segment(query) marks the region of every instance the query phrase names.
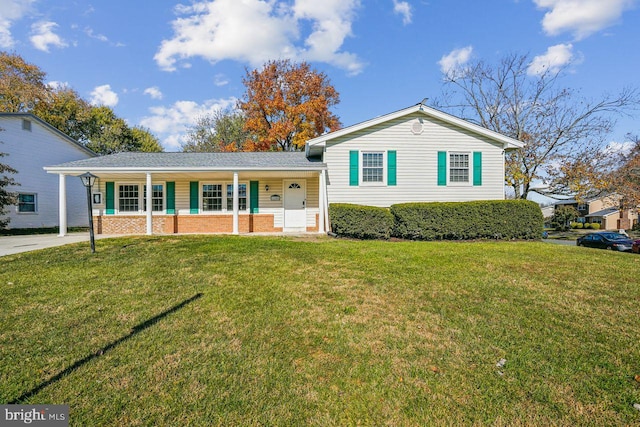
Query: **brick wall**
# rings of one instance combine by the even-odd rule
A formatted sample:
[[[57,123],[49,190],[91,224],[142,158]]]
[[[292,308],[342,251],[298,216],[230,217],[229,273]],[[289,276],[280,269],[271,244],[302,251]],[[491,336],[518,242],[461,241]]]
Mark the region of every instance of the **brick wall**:
[[[165,216],[153,216],[152,225],[154,234],[195,233],[233,233],[233,215],[167,215]],[[146,216],[142,215],[112,216],[110,215],[94,216],[94,229],[96,234],[146,234]],[[281,232],[282,228],[274,228],[274,214],[251,214],[247,215],[239,215],[239,233],[260,232]]]

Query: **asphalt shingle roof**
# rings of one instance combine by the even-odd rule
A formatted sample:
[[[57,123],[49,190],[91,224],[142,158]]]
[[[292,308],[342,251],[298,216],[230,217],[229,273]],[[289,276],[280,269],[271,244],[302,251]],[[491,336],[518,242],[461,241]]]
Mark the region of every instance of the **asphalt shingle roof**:
[[[141,153],[128,152],[63,163],[49,167],[54,168],[82,168],[91,169],[102,168],[170,169],[174,168],[179,169],[193,168],[198,169],[261,169],[321,169],[326,166],[317,159],[307,158],[304,152],[245,152],[223,153]]]

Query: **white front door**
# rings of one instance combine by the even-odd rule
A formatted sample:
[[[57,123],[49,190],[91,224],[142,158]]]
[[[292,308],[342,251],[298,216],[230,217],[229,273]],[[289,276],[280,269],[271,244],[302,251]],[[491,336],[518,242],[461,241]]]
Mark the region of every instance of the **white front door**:
[[[306,231],[306,184],[305,180],[288,180],[284,182],[284,231]]]

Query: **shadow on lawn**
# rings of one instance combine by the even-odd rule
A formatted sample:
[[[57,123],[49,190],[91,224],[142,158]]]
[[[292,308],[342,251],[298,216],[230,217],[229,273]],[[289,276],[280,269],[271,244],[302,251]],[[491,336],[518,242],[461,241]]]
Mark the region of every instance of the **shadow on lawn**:
[[[198,299],[202,297],[203,293],[198,293],[191,297],[153,317],[133,327],[130,333],[108,344],[97,351],[77,361],[73,364],[49,379],[43,382],[34,388],[26,392],[8,404],[18,404],[32,397],[46,387],[58,381],[90,361],[98,357],[139,333],[155,324],[170,314],[180,309]]]

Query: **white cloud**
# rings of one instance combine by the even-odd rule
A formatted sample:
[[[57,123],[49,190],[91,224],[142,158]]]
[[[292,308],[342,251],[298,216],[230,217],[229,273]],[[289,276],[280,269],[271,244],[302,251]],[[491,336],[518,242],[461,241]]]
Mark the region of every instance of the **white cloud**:
[[[31,7],[35,0],[0,0],[0,48],[4,48],[8,49],[13,47],[15,43],[11,33],[11,27],[15,21],[22,19],[31,9]]]
[[[50,46],[61,48],[67,47],[68,45],[60,36],[54,33],[54,29],[58,27],[57,23],[49,21],[42,21],[32,24],[31,29],[32,36],[30,38],[32,45],[37,49],[48,53]]]
[[[97,106],[102,105],[110,107],[114,107],[118,104],[119,100],[117,93],[111,90],[111,88],[109,84],[94,87],[94,89],[90,94],[91,96],[90,103]]]
[[[624,142],[611,141],[603,150],[603,152],[609,155],[628,155],[635,146],[635,142],[628,141]]]
[[[229,81],[224,74],[216,74],[214,77],[214,85],[218,87],[221,87],[226,85],[230,82]]]
[[[556,73],[563,67],[573,62],[575,63],[576,58],[573,52],[573,44],[558,44],[548,48],[545,54],[536,56],[532,60],[527,69],[527,74],[532,75],[540,75],[549,72]]]
[[[455,49],[448,54],[443,56],[438,62],[440,66],[442,73],[447,74],[455,72],[464,66],[471,58],[473,50],[473,46],[468,46],[460,49]]]
[[[572,33],[576,40],[582,39],[598,31],[614,24],[621,16],[624,11],[634,5],[635,0],[532,0],[539,8],[550,10],[544,14],[542,25],[545,33],[551,36],[567,32]]]
[[[393,0],[394,6],[394,13],[401,15],[403,19],[403,24],[406,25],[410,24],[412,21],[412,10],[411,6],[407,1],[403,1]]]
[[[161,68],[168,71],[175,70],[179,61],[181,67],[187,58],[200,57],[212,62],[230,59],[258,66],[271,59],[286,58],[296,60],[321,61],[346,69],[349,73],[356,74],[362,70],[363,65],[356,55],[341,50],[344,40],[351,35],[351,24],[360,0],[295,0],[292,6],[286,1],[270,0],[212,0],[196,2],[189,6],[179,5],[175,8],[176,13],[182,16],[173,21],[174,37],[162,42],[154,58]],[[300,34],[303,24],[310,24],[311,30],[305,37]]]
[[[104,42],[108,42],[109,40],[105,35],[101,34],[96,34],[92,28],[88,27],[86,27],[84,31],[87,36],[94,39]]]
[[[145,89],[143,93],[150,96],[153,99],[159,100],[163,98],[163,94],[157,86],[153,86],[155,87],[150,87]]]
[[[235,98],[215,100],[217,99],[206,100],[203,104],[199,104],[193,101],[178,101],[168,107],[153,107],[149,109],[151,115],[142,119],[140,125],[149,129],[158,136],[162,144],[167,151],[177,151],[181,150],[182,144],[186,142],[185,137],[189,127],[196,124],[196,120],[203,115],[210,114],[218,110],[234,106],[236,102]]]

